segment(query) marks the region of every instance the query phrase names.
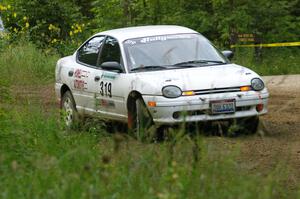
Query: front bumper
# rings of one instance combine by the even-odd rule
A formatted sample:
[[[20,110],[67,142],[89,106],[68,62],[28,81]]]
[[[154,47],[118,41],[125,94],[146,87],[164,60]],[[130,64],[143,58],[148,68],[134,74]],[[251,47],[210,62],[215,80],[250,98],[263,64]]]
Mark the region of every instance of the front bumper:
[[[156,125],[167,124],[171,124],[183,122],[191,122],[204,121],[217,120],[237,118],[245,117],[249,117],[253,116],[260,115],[267,113],[267,106],[269,94],[267,88],[259,92],[255,91],[242,92],[224,93],[212,94],[189,96],[182,96],[178,98],[174,99],[169,99],[162,96],[143,95],[143,99],[149,110],[152,116],[153,120]],[[210,102],[217,100],[235,100],[236,110],[234,113],[212,114],[210,112]],[[264,105],[263,106],[263,110],[257,111],[256,106],[260,104]],[[156,102],[156,106],[152,107],[148,106],[148,102]]]

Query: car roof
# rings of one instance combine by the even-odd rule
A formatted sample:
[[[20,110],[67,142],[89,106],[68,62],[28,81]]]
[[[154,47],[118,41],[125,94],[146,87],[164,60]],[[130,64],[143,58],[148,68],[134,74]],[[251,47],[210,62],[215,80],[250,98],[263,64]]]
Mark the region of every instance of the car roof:
[[[172,25],[152,25],[150,26],[142,26],[123,28],[110,30],[98,33],[95,35],[107,35],[111,36],[115,38],[120,42],[122,42],[128,39],[143,37],[155,36],[159,35],[176,34],[197,33],[197,32],[191,29],[185,27]]]

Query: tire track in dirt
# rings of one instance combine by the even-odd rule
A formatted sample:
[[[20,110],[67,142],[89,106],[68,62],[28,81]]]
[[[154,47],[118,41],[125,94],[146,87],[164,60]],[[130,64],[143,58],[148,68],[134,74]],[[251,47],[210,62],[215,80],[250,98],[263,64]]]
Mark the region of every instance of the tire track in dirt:
[[[285,76],[269,76],[264,78],[270,93],[269,106],[269,110],[268,114],[261,117],[261,121],[264,132],[264,136],[254,136],[242,138],[239,138],[241,145],[242,154],[241,157],[241,162],[249,167],[250,171],[257,173],[267,174],[273,170],[278,166],[283,164],[285,168],[290,171],[287,177],[287,186],[294,190],[300,184],[300,105],[300,75],[287,75]]]

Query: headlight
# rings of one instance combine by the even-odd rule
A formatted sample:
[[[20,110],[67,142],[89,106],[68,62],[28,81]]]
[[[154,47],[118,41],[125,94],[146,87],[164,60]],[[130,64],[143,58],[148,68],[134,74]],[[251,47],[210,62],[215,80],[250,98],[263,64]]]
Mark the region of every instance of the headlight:
[[[251,87],[254,89],[252,90],[259,91],[263,90],[265,86],[264,85],[263,81],[261,79],[257,78],[253,78],[251,81]]]
[[[181,96],[182,92],[180,88],[176,86],[165,86],[162,90],[163,97],[164,96],[168,98],[176,98],[180,96]]]

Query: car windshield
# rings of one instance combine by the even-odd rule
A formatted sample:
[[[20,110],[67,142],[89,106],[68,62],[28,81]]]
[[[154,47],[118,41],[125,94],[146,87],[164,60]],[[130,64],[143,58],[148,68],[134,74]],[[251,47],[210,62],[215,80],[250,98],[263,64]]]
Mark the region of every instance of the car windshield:
[[[128,70],[136,72],[138,71],[153,70],[164,70],[177,68],[198,67],[225,64],[229,62],[206,38],[199,34],[176,34],[172,35],[166,35],[131,39],[124,41],[124,46],[127,58],[128,66]]]

